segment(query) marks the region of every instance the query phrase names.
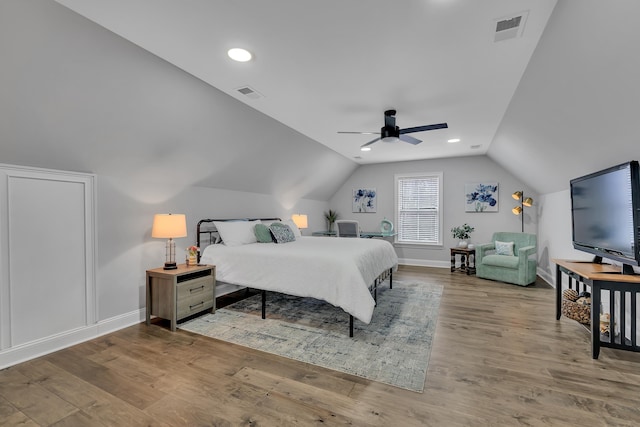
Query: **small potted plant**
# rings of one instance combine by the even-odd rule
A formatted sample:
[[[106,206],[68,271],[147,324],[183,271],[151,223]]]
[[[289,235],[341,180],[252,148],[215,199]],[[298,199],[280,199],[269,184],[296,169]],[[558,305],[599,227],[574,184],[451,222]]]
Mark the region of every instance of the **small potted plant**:
[[[474,231],[474,227],[471,226],[466,223],[462,224],[464,225],[453,227],[451,230],[453,237],[460,240],[458,246],[465,249],[468,245],[467,239],[471,238],[470,237],[470,233]]]
[[[327,220],[328,226],[328,231],[333,231],[333,227],[335,222],[338,218],[338,214],[337,211],[334,211],[330,209],[328,212],[324,212],[325,218]]]

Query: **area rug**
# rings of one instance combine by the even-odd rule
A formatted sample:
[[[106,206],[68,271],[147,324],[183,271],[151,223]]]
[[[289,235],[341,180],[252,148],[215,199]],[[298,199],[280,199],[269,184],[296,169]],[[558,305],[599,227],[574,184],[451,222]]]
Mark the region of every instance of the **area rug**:
[[[348,333],[349,317],[343,310],[316,299],[295,297],[277,293],[267,292],[267,319],[261,319],[261,296],[256,295],[182,324],[179,328],[218,339],[376,381],[417,392],[423,391],[442,292],[442,286],[423,282],[403,282],[395,280],[390,290],[387,281],[378,288],[378,302],[369,325],[354,319],[354,337],[350,338]]]

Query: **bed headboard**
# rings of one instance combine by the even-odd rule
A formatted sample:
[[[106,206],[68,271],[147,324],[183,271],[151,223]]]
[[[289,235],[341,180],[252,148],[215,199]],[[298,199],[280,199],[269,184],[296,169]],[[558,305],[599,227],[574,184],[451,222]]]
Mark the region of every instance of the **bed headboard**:
[[[235,218],[231,219],[201,219],[197,224],[197,247],[202,248],[201,244],[207,245],[214,244],[217,242],[219,235],[217,230],[213,222],[218,221],[224,222],[231,221],[253,221],[257,220],[264,221],[281,221],[281,218]],[[202,235],[207,235],[203,240]],[[198,260],[200,254],[198,252]]]

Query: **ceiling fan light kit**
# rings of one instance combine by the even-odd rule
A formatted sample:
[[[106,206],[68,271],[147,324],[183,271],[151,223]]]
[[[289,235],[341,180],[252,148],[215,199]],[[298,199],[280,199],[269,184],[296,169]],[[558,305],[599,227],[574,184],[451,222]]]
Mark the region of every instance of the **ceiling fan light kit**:
[[[448,128],[447,123],[443,123],[420,126],[410,128],[400,129],[396,124],[395,116],[396,114],[396,110],[392,109],[384,112],[385,125],[380,130],[380,136],[369,142],[361,146],[361,151],[368,151],[370,150],[369,146],[377,141],[381,141],[390,143],[397,142],[398,140],[415,145],[419,144],[423,141],[405,134],[432,130]],[[375,132],[337,132],[340,133],[371,134]]]

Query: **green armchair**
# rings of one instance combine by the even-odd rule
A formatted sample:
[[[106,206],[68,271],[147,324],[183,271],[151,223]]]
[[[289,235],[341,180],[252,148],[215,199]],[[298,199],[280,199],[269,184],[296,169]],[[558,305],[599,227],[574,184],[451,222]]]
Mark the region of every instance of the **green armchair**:
[[[536,255],[537,235],[515,232],[497,232],[493,234],[491,243],[476,245],[476,277],[500,281],[522,286],[526,286],[536,281],[536,258],[531,259],[530,255]],[[509,247],[513,247],[513,252],[509,253]]]

